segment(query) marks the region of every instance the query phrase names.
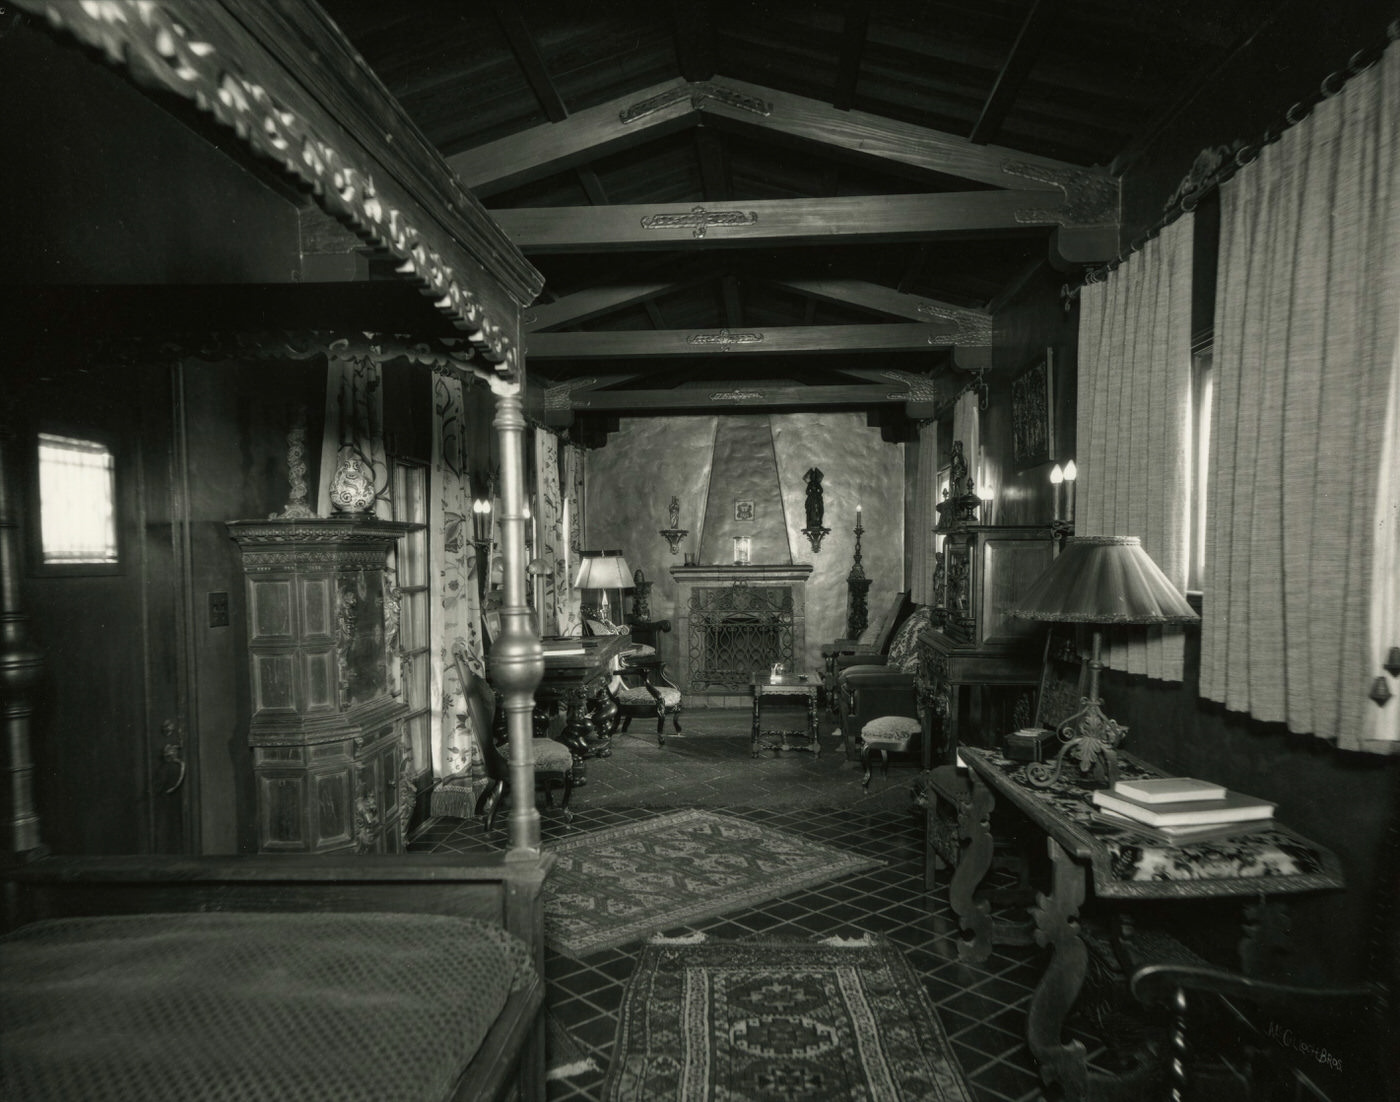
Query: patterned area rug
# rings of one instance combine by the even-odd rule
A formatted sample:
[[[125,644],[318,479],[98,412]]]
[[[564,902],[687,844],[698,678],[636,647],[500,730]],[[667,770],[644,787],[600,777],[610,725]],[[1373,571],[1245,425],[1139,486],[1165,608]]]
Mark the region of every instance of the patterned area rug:
[[[545,931],[548,945],[575,956],[623,944],[659,931],[726,912],[883,863],[874,859],[718,812],[693,808],[560,840],[549,846],[557,861],[545,883]]]
[[[617,1042],[602,1096],[608,1102],[733,1099],[793,1102],[975,1102],[973,1095],[922,983],[894,944],[876,934],[855,941],[655,943],[646,947],[625,992]]]

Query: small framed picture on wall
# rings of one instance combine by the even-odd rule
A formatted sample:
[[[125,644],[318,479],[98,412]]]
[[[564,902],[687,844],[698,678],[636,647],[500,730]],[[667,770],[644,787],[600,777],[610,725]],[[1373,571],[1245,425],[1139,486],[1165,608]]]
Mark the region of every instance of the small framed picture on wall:
[[[1053,349],[1048,348],[1012,379],[1012,404],[1013,460],[1016,469],[1023,470],[1049,462],[1054,456],[1054,422]]]
[[[737,521],[753,521],[755,516],[755,506],[753,501],[749,500],[736,500],[734,518]]]

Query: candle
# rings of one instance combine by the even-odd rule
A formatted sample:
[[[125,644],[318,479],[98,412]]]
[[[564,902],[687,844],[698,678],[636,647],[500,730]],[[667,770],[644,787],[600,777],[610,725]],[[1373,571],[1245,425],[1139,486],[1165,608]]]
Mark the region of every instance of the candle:
[[[1074,460],[1069,460],[1064,470],[1064,479],[1068,484],[1068,510],[1066,519],[1073,524],[1075,509],[1077,470]]]
[[[1057,462],[1050,473],[1050,481],[1052,485],[1052,499],[1053,519],[1057,521],[1061,518],[1061,496],[1063,488],[1064,474],[1062,467]]]
[[[856,526],[858,529],[861,525],[862,513],[862,505],[858,503],[856,511]]]

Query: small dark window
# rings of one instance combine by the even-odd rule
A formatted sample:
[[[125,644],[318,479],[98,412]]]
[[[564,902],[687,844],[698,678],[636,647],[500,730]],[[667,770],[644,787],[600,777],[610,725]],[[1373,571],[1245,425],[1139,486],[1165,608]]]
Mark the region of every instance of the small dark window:
[[[38,477],[42,563],[48,565],[117,564],[115,463],[112,451],[101,442],[41,432],[38,437]]]

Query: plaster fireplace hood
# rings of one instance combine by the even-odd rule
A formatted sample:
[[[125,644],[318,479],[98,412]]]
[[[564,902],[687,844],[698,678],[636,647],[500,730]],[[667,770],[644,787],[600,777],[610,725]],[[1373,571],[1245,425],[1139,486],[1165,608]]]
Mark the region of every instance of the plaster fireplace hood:
[[[679,655],[675,670],[678,682],[687,693],[733,695],[747,692],[750,675],[780,662],[795,670],[805,655],[805,584],[813,569],[810,564],[794,564],[791,543],[792,527],[787,517],[777,463],[771,418],[764,414],[726,416],[717,419],[709,484],[698,541],[700,564],[672,566],[669,571],[677,587],[676,617]],[[748,562],[734,562],[741,541],[748,555]]]

